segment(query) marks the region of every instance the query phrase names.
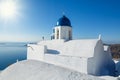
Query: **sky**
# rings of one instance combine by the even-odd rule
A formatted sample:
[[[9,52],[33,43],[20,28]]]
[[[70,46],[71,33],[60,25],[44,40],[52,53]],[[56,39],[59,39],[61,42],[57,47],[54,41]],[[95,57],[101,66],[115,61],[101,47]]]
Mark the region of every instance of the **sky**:
[[[16,7],[18,7],[17,11],[15,11],[19,14],[16,14],[15,19],[2,19],[4,18],[0,17],[0,42],[37,42],[41,40],[43,35],[45,38],[46,39],[50,39],[50,35],[51,37],[53,26],[54,28],[56,24],[58,19],[61,17],[62,17],[63,13],[70,19],[73,30],[73,39],[91,39],[98,38],[99,34],[103,35],[102,36],[102,40],[107,43],[120,43],[120,0],[17,0]],[[14,1],[16,0],[11,0]]]

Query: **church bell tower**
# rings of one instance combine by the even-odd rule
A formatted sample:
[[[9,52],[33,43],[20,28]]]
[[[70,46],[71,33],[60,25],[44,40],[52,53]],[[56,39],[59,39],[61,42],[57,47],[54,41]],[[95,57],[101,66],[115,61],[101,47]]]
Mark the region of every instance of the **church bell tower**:
[[[72,40],[72,28],[70,20],[64,15],[59,19],[58,18],[57,24],[53,29],[52,39],[57,39],[55,40],[59,39],[70,40]]]

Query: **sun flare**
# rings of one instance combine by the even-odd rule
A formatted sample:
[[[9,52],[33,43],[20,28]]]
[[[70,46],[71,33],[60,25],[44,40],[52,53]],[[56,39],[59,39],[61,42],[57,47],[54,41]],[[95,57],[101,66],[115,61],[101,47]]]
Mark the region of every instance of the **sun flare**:
[[[14,0],[4,0],[0,2],[0,17],[6,20],[11,19],[9,20],[13,19],[17,18],[15,17],[18,16],[19,11],[18,13],[18,8],[19,10],[17,2]]]

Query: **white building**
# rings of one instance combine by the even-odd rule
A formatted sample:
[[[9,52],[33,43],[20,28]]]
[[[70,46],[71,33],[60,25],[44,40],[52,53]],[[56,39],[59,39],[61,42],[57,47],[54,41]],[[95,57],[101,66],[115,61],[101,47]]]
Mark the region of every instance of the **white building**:
[[[109,51],[109,48],[104,46],[102,41],[100,37],[97,39],[86,39],[72,40],[72,29],[70,21],[67,17],[64,16],[58,20],[57,24],[54,29],[53,31],[52,40],[41,41],[36,44],[28,44],[27,60],[28,59],[33,59],[48,62],[57,65],[73,69],[78,71],[81,72],[88,74],[97,75],[114,75],[115,69],[115,65],[112,59],[111,55]]]

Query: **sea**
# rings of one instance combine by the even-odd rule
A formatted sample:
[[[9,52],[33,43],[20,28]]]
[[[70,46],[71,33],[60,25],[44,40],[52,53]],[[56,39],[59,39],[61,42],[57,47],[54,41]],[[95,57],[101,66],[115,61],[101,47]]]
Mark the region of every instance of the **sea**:
[[[27,44],[29,43],[25,43],[13,42],[12,43],[10,42],[6,43],[0,43],[0,71],[5,69],[6,68],[10,65],[17,62],[17,61],[26,60],[27,58]]]

